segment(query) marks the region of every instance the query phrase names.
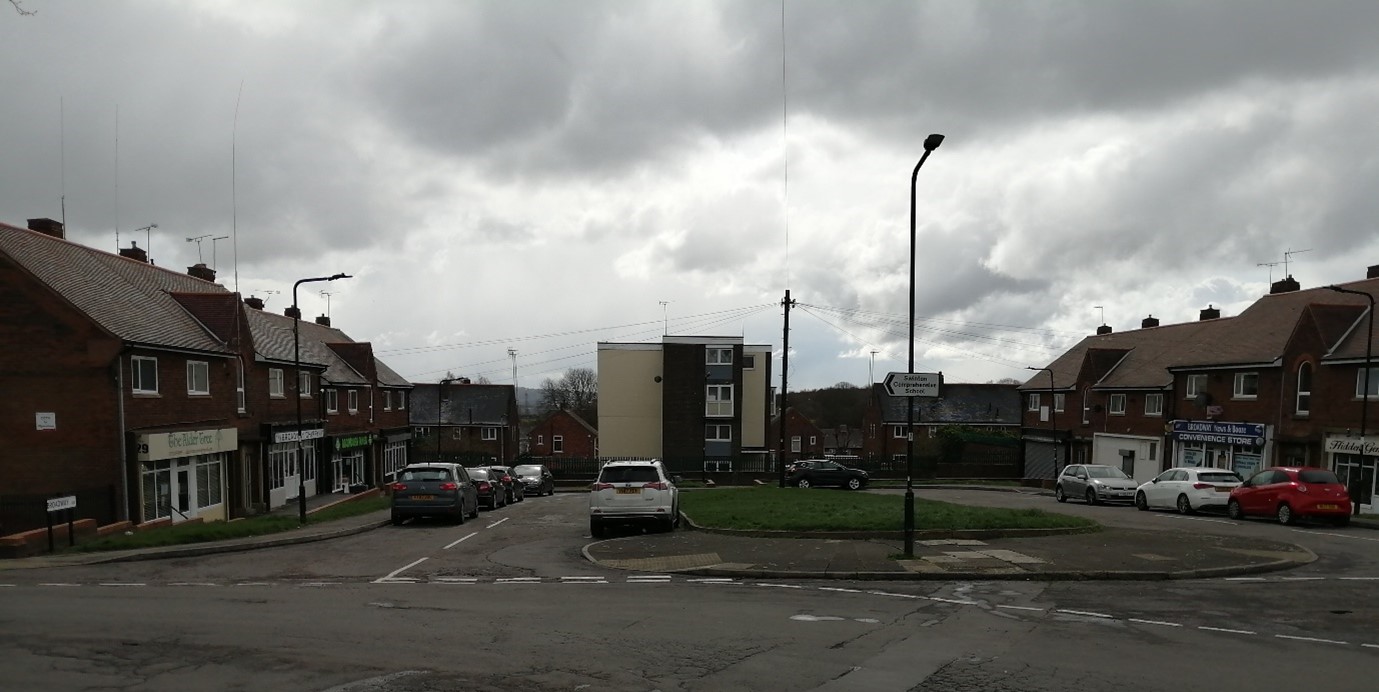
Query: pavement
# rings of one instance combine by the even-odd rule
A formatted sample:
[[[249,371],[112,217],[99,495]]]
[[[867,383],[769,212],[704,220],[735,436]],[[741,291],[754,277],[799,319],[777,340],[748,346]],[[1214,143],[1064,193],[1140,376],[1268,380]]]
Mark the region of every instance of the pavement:
[[[801,537],[795,534],[742,533],[698,528],[688,522],[673,533],[635,533],[587,544],[582,552],[589,561],[607,568],[658,573],[690,574],[707,577],[878,580],[1158,580],[1226,577],[1288,569],[1313,562],[1318,557],[1303,547],[1286,542],[1247,538],[1113,528],[1087,533],[1013,535],[917,531],[912,557],[904,555],[904,538],[890,536],[879,538],[851,535]],[[389,524],[386,510],[268,535],[197,544],[94,553],[66,553],[0,561],[0,572],[9,570],[198,556],[318,541],[362,533]],[[341,500],[339,495],[312,499],[308,512]],[[1379,522],[1355,521],[1353,525],[1379,529]]]

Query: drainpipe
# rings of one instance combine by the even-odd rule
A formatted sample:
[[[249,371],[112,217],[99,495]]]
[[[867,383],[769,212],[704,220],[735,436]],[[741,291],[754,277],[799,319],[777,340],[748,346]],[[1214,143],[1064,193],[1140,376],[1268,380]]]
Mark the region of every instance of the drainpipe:
[[[117,405],[117,432],[122,490],[122,495],[118,510],[117,520],[124,521],[129,521],[129,508],[130,504],[129,489],[129,481],[130,473],[128,455],[128,446],[126,442],[124,400],[123,402],[123,360],[125,352],[123,349],[117,356],[115,363],[115,390]]]

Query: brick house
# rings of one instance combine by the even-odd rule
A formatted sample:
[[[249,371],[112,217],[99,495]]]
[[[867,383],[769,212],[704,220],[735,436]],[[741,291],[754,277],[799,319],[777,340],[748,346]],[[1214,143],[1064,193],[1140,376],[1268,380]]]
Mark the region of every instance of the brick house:
[[[785,437],[787,445],[783,457],[786,462],[802,459],[822,458],[825,453],[825,432],[792,406],[785,411],[785,422],[786,426]],[[779,436],[781,416],[775,416],[770,423],[770,430]]]
[[[831,456],[855,457],[861,458],[865,452],[865,440],[862,428],[845,425],[840,425],[835,428],[827,428],[822,430],[824,437],[824,455]]]
[[[511,465],[519,453],[519,418],[514,385],[471,384],[467,378],[446,384],[415,383],[408,418],[413,431],[412,457],[421,460],[434,460],[438,458],[470,465],[487,464]]]
[[[558,410],[552,412],[537,423],[526,435],[528,452],[534,460],[558,458],[575,459],[596,459],[598,455],[598,431],[586,421],[572,411]]]

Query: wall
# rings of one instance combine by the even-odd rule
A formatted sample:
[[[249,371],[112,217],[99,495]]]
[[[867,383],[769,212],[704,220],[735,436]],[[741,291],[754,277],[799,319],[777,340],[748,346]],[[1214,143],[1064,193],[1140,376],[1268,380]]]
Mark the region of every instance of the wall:
[[[661,457],[662,391],[662,354],[659,346],[627,349],[625,344],[607,348],[601,344],[598,357],[600,455],[606,457]]]

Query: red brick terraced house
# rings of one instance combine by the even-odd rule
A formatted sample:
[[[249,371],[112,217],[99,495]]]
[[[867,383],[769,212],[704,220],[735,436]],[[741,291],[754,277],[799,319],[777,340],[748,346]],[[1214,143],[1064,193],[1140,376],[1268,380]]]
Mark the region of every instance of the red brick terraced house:
[[[569,410],[558,410],[552,412],[536,424],[527,434],[528,451],[533,461],[567,459],[596,459],[598,455],[598,431],[580,416]]]
[[[793,407],[788,407],[785,413],[785,434],[786,446],[783,458],[786,463],[801,459],[814,459],[823,458],[825,451],[825,433],[816,424]],[[768,429],[778,436],[780,435],[781,417],[776,415],[771,421]]]

